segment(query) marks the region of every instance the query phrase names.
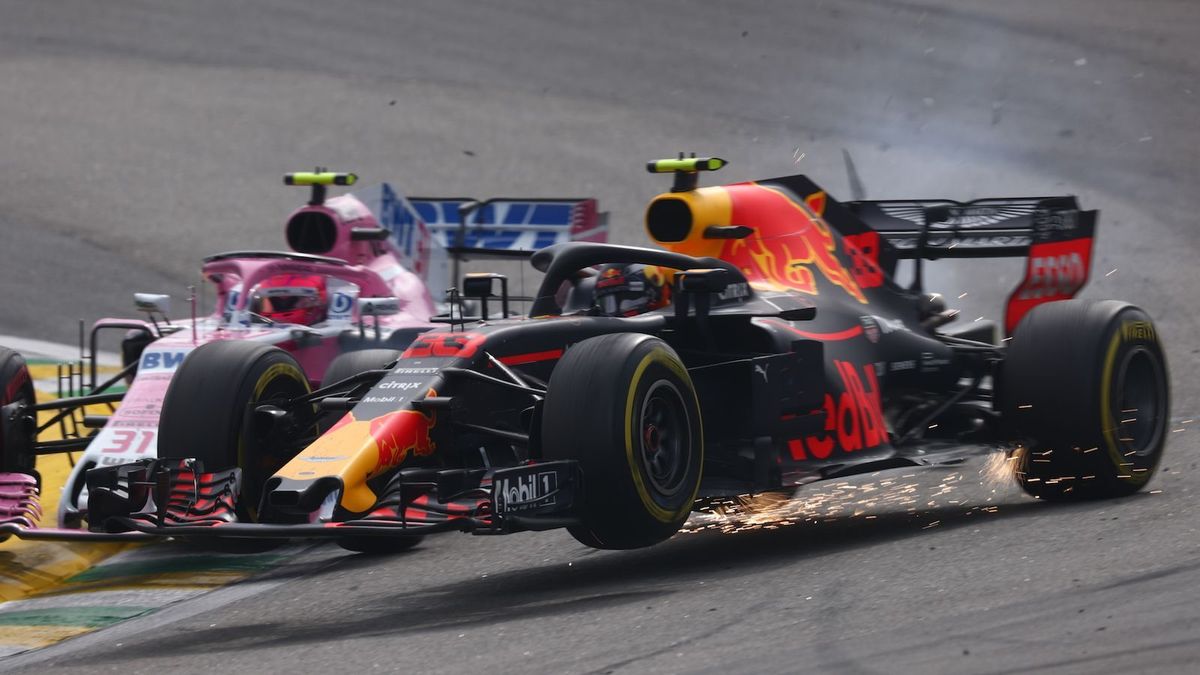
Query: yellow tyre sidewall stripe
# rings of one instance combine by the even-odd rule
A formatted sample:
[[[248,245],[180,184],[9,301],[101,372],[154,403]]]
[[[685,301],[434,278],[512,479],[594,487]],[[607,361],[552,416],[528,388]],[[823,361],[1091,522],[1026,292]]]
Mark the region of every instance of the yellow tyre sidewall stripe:
[[[308,382],[304,375],[295,365],[285,362],[270,365],[259,377],[254,388],[253,401],[258,401],[269,384],[278,377],[288,377],[300,383],[306,391],[310,390]],[[245,454],[245,447],[244,432],[238,435],[236,456],[239,467],[244,468],[248,459]],[[245,505],[246,509],[256,518],[258,505]],[[206,472],[216,467],[205,467]]]
[[[685,369],[663,349],[657,348],[645,355],[636,368],[629,384],[624,418],[626,455],[628,465],[635,489],[646,511],[661,523],[672,523],[690,513],[694,501],[698,492],[700,480],[696,480],[692,493],[679,509],[672,511],[662,508],[651,496],[641,474],[640,464],[635,455],[633,432],[635,425],[634,406],[638,389],[647,368],[654,363],[660,364],[675,373],[687,385],[687,393],[692,399],[697,411],[699,407],[691,381]],[[697,425],[700,429],[700,434],[692,441],[699,444],[699,452],[696,459],[702,467],[704,454],[702,421],[697,415]],[[691,411],[687,411],[690,420]]]
[[[1118,479],[1133,485],[1142,485],[1149,480],[1151,472],[1147,471],[1137,472],[1133,471],[1133,464],[1126,459],[1116,436],[1117,426],[1112,414],[1112,387],[1117,355],[1121,346],[1125,343],[1123,327],[1124,321],[1114,332],[1107,349],[1103,369],[1100,396],[1100,408],[1102,431],[1107,453],[1112,461],[1117,473]]]

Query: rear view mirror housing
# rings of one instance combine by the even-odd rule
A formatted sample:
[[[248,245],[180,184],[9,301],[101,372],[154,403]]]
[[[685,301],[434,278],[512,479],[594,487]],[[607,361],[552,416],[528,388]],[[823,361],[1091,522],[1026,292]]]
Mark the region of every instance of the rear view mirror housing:
[[[710,269],[691,269],[678,272],[675,276],[679,288],[686,292],[699,292],[718,293],[725,290],[731,280],[731,275],[724,268],[714,268]]]
[[[387,297],[374,297],[358,298],[357,303],[360,317],[365,316],[389,316],[398,314],[401,310],[400,302],[398,298],[393,296]]]
[[[165,294],[142,293],[134,293],[134,303],[137,310],[149,313],[158,313],[166,316],[170,310],[170,296]]]
[[[488,304],[488,298],[497,297],[495,290],[495,282],[499,281],[500,285],[501,311],[501,317],[509,317],[508,281],[506,275],[495,273],[471,273],[464,276],[462,281],[464,297],[480,299],[481,303],[481,317],[484,321],[489,319]]]

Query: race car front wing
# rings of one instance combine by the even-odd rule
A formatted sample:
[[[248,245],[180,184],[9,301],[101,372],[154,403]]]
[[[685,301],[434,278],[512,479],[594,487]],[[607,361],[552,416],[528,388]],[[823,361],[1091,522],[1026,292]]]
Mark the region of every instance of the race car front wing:
[[[343,520],[326,520],[316,513],[309,523],[240,522],[237,501],[242,476],[239,469],[208,472],[197,459],[156,459],[88,471],[89,521],[93,532],[114,535],[137,533],[154,536],[221,538],[312,538],[414,536],[454,530],[479,534],[505,534],[519,531],[552,529],[576,523],[572,511],[583,484],[578,464],[572,461],[542,462],[501,469],[415,469],[398,472],[387,485],[375,507],[367,514]]]
[[[6,472],[0,474],[0,542],[12,535],[27,539],[60,540],[86,540],[128,541],[148,538],[149,536],[138,532],[96,533],[80,529],[62,528],[38,528],[37,523],[43,514],[39,498],[40,492],[37,477],[26,473]]]

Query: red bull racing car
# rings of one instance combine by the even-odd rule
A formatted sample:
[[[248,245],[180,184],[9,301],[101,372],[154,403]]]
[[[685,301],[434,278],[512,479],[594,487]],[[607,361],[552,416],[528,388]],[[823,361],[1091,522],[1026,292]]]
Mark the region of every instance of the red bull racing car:
[[[461,292],[479,302],[477,317],[453,312],[402,350],[366,350],[313,391],[295,358],[276,348],[243,342],[203,345],[190,353],[177,372],[163,405],[159,458],[89,471],[91,530],[208,540],[330,538],[354,550],[398,550],[424,535],[449,530],[493,534],[564,527],[581,542],[599,548],[642,548],[672,536],[697,504],[708,498],[793,488],[814,481],[887,468],[955,462],[982,448],[1008,447],[1017,455],[1015,478],[1031,495],[1052,500],[1115,497],[1135,492],[1151,479],[1163,451],[1169,404],[1167,366],[1152,319],[1125,302],[1073,300],[1088,277],[1097,212],[1081,210],[1073,197],[992,199],[963,203],[933,200],[836,202],[805,176],[697,188],[698,172],[720,168],[721,159],[683,158],[650,163],[651,171],[675,173],[675,186],[649,203],[645,229],[660,249],[578,242],[556,244],[534,254],[532,264],[545,275],[526,315],[514,316],[504,277],[469,274]],[[1003,327],[980,321],[953,331],[954,313],[922,286],[920,265],[929,258],[1025,256],[1027,273],[1010,298]],[[895,281],[902,260],[918,268],[910,285]]]

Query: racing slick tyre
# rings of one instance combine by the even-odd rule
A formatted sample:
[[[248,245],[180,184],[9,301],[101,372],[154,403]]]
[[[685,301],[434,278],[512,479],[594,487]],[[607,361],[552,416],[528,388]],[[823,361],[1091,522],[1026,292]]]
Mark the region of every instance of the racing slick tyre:
[[[676,353],[665,342],[642,333],[609,334],[584,340],[569,349],[552,373],[543,409],[541,446],[546,460],[578,460],[584,487],[576,509],[581,522],[568,530],[578,541],[594,548],[625,549],[644,547],[669,538],[679,530],[692,510],[700,482],[703,459],[703,438],[699,404],[691,379]]]
[[[36,402],[33,382],[24,358],[12,349],[0,347],[0,472],[18,472],[34,476],[40,485],[40,477],[35,468],[36,456],[34,450],[36,434],[36,424],[30,424],[27,416],[17,414],[18,403],[33,406]]]
[[[227,341],[202,345],[188,355],[173,377],[164,399],[159,426],[160,455],[166,457],[189,457],[201,460],[206,469],[220,470],[238,467],[242,469],[242,486],[238,498],[239,520],[257,520],[265,481],[289,460],[305,441],[314,437],[314,429],[296,429],[291,433],[262,429],[252,422],[255,403],[293,398],[309,393],[310,388],[303,370],[291,355],[277,347],[248,341]]]
[[[1016,479],[1027,493],[1046,500],[1077,500],[1127,496],[1142,488],[1154,474],[1163,452],[1169,415],[1168,368],[1152,319],[1140,308],[1118,301],[1066,300],[1036,306],[1018,325],[1010,342],[999,382],[1000,408],[1005,422],[1027,445],[1017,453]]]
[[[343,353],[338,356],[329,364],[322,379],[321,386],[323,388],[360,373],[370,370],[381,369],[396,361],[400,356],[401,352],[397,350],[385,349],[368,349]],[[326,431],[342,416],[326,414],[318,423],[322,434]]]

